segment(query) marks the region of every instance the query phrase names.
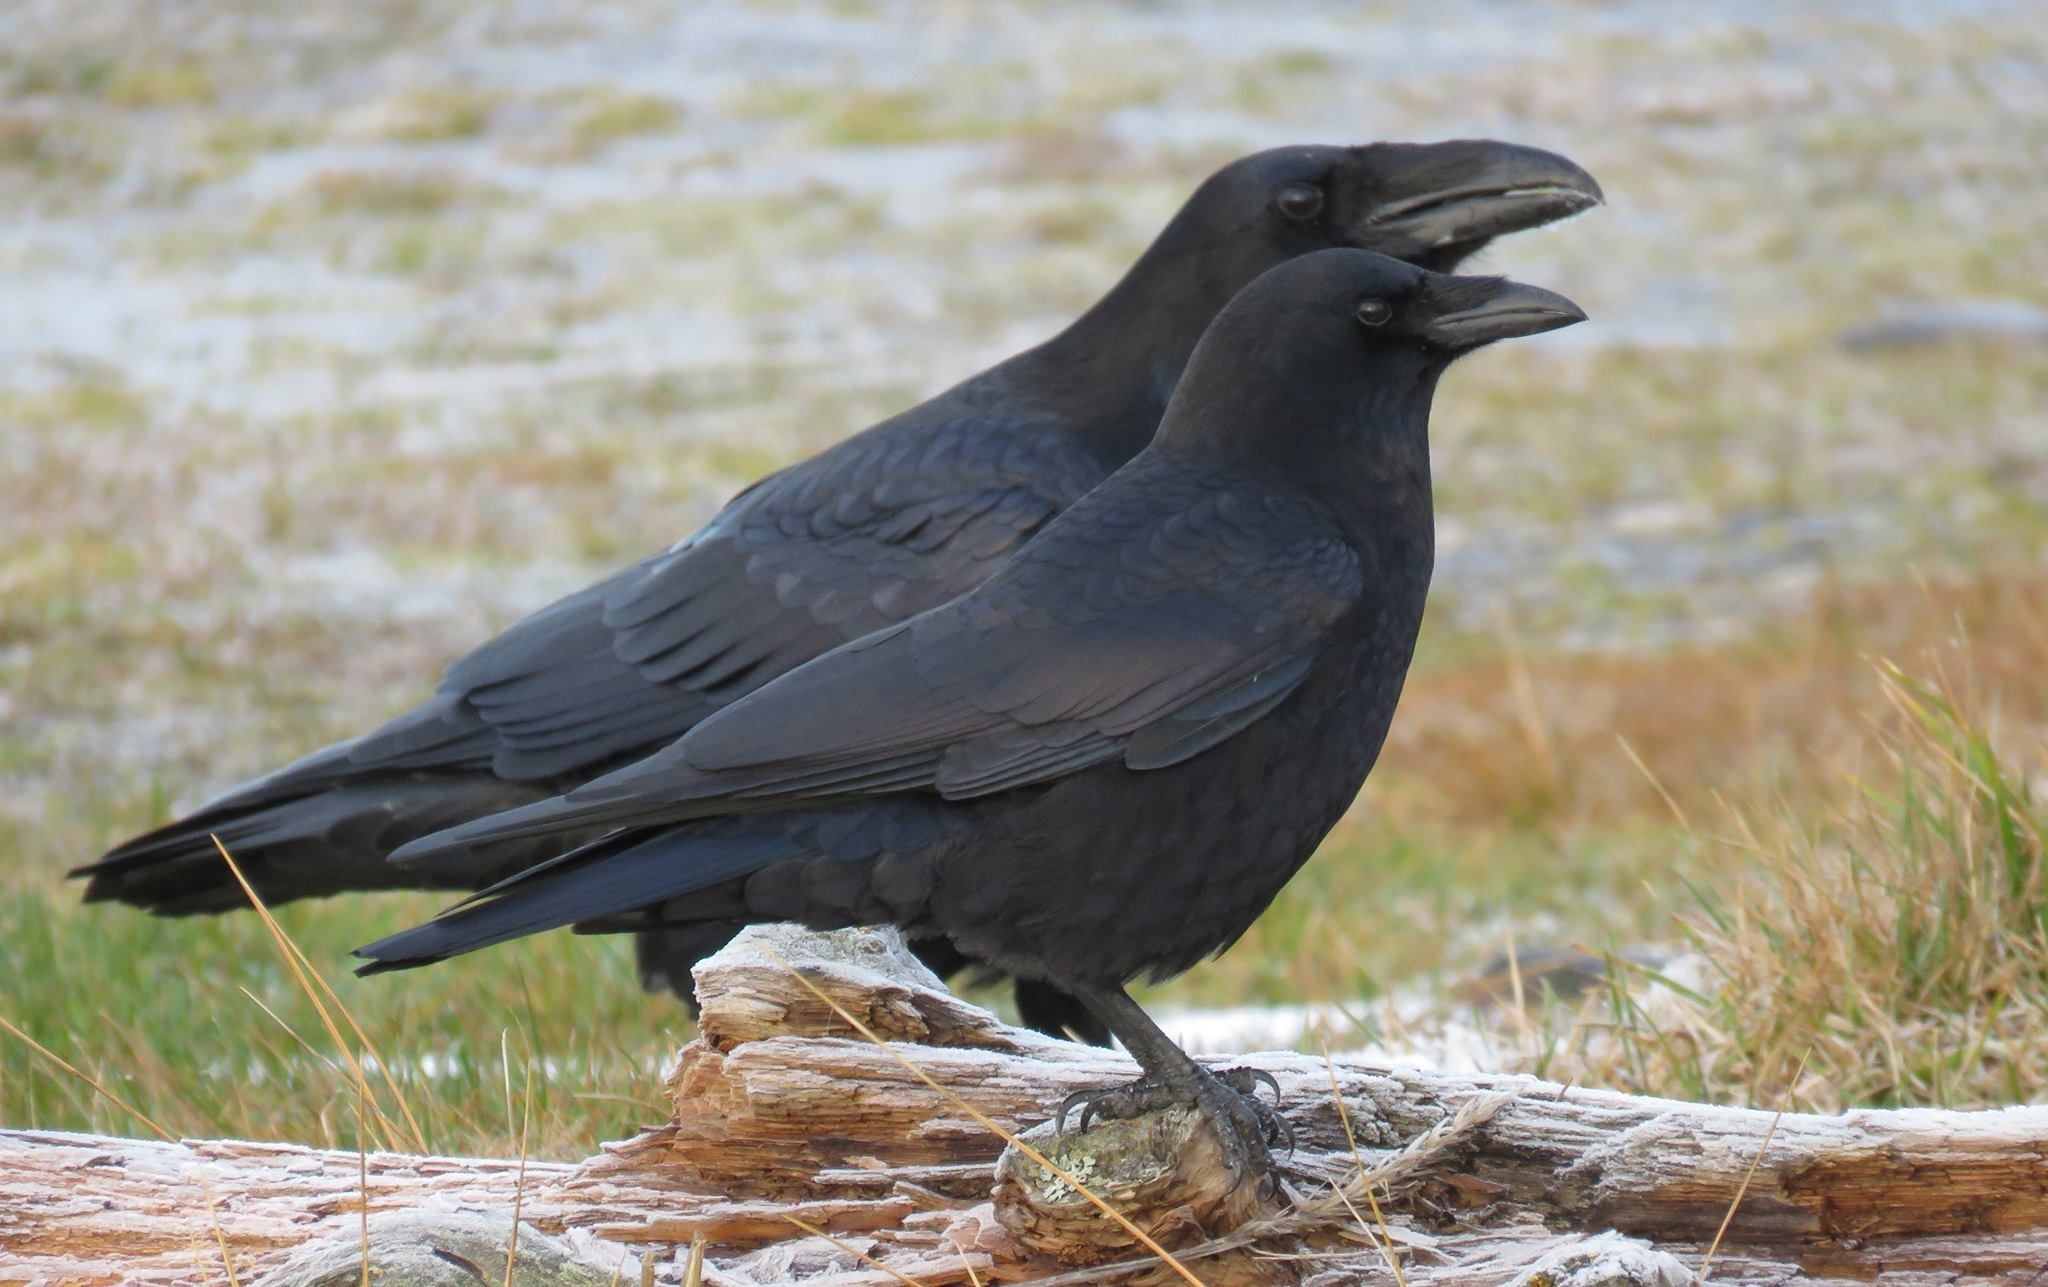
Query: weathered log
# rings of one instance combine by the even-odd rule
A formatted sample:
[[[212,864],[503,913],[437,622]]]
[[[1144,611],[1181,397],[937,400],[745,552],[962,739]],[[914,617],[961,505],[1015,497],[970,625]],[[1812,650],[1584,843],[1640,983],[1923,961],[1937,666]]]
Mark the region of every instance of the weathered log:
[[[577,1246],[528,1226],[478,1212],[386,1211],[364,1219],[358,1230],[323,1239],[310,1239],[294,1249],[284,1262],[264,1275],[260,1287],[356,1287],[363,1282],[366,1261],[381,1282],[406,1287],[470,1287],[478,1283],[500,1283],[507,1287],[603,1287],[621,1281],[638,1281],[638,1259],[614,1253],[607,1257],[595,1245]]]
[[[579,1165],[348,1153],[219,1141],[147,1142],[30,1131],[0,1132],[0,1281],[295,1283],[347,1271],[368,1219],[373,1265],[392,1267],[401,1235],[441,1264],[492,1257],[454,1239],[492,1227],[564,1238],[562,1271],[640,1282],[639,1254],[658,1281],[680,1282],[690,1241],[702,1240],[705,1284],[1055,1282],[1185,1282],[1083,1194],[1003,1143],[984,1120],[1033,1144],[1208,1282],[1392,1282],[1396,1259],[1408,1283],[1673,1284],[1695,1274],[1738,1194],[1742,1197],[1711,1264],[1714,1282],[2048,1283],[2048,1110],[1863,1112],[1824,1118],[1697,1105],[1561,1087],[1531,1078],[1450,1075],[1280,1052],[1248,1061],[1276,1077],[1296,1140],[1280,1202],[1231,1188],[1198,1119],[1176,1111],[1054,1138],[1042,1125],[1069,1091],[1128,1079],[1135,1069],[1121,1056],[1017,1031],[950,995],[886,933],[754,930],[699,970],[705,1021],[668,1080],[674,1119]]]

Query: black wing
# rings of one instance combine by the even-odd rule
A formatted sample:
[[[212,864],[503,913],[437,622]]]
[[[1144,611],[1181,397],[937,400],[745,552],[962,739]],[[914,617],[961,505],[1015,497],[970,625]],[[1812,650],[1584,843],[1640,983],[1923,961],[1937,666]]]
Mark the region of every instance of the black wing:
[[[1175,764],[1219,743],[1283,700],[1310,670],[1329,627],[1358,600],[1364,577],[1357,555],[1325,517],[1307,503],[1161,452],[1150,452],[1068,512],[984,586],[950,604],[821,656],[708,719],[673,746],[571,793],[432,836],[400,853],[409,858],[449,847],[597,826],[635,825],[905,790],[932,790],[955,800],[1014,789],[1115,759],[1139,770]]]
[[[753,486],[692,539],[537,611],[450,667],[433,700],[363,737],[329,748],[220,797],[193,815],[126,843],[73,874],[92,877],[87,898],[131,901],[165,910],[216,910],[242,901],[209,839],[216,832],[231,844],[269,900],[414,884],[426,879],[474,887],[525,861],[524,853],[477,853],[432,873],[395,873],[384,859],[399,844],[562,788],[674,739],[719,707],[823,651],[952,598],[977,583],[1056,514],[1100,480],[1107,469],[1056,427],[968,413],[937,421],[919,413],[869,431]]]
[[[453,767],[468,767],[486,747],[490,771],[504,780],[530,782],[582,775],[677,737],[711,712],[824,651],[950,599],[977,584],[1048,521],[1101,478],[1102,466],[1046,428],[990,419],[964,419],[911,432],[886,425],[756,484],[691,539],[528,617],[448,669],[436,702],[349,746],[354,768],[423,767],[444,747]],[[467,738],[448,737],[448,706],[470,716]]]

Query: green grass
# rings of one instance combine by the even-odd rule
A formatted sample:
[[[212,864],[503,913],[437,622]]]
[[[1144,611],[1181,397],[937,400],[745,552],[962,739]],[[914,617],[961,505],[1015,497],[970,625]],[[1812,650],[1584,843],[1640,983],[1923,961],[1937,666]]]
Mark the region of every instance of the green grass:
[[[146,406],[115,370],[82,371],[59,385],[23,395],[0,391],[0,416],[27,431],[114,432],[138,429],[145,423]]]
[[[204,63],[196,59],[169,57],[154,57],[126,63],[115,69],[102,90],[104,97],[115,106],[128,109],[142,109],[207,105],[214,101],[217,91],[212,73]]]
[[[593,94],[575,111],[571,124],[572,133],[580,143],[593,147],[632,136],[665,132],[676,128],[683,118],[682,107],[672,99],[648,94],[609,93]]]
[[[1674,986],[1658,971],[1621,970],[1610,995],[1585,1008],[1548,1007],[1530,1061],[1544,1075],[1666,1095],[1827,1112],[1858,1106],[1980,1108],[2041,1101],[2048,1090],[2048,822],[2035,775],[2048,758],[2048,738],[2015,734],[1953,676],[1915,677],[1888,663],[1879,670],[1890,713],[1872,739],[1872,763],[1835,805],[1744,803],[1725,820],[1686,835],[1678,925],[1692,981]]]
[[[168,308],[133,317],[112,360],[40,355],[0,375],[11,482],[0,547],[0,1014],[174,1131],[354,1143],[356,1083],[254,918],[167,922],[77,903],[60,872],[206,792],[361,729],[423,697],[438,667],[534,601],[686,535],[736,488],[965,374],[971,360],[1042,334],[1099,293],[1228,143],[1149,140],[1146,114],[1182,112],[1427,138],[1479,118],[1588,162],[1614,206],[1492,253],[1489,263],[1571,291],[1601,320],[1669,294],[1706,298],[1725,343],[1503,348],[1447,378],[1434,425],[1445,530],[1524,533],[1536,551],[1502,588],[1439,594],[1395,732],[1360,808],[1232,952],[1147,995],[1162,1003],[1444,994],[1514,937],[1517,942],[1713,945],[1737,970],[1689,1011],[1647,984],[1625,997],[1637,1044],[1580,1045],[1576,1011],[1545,1011],[1503,1062],[1655,1089],[1822,1105],[1815,1074],[1792,1086],[1786,1052],[1817,1044],[1840,1102],[1965,1101],[2039,1089],[1980,1080],[1951,1052],[2014,1046],[2017,1030],[1929,1025],[1937,1011],[1984,1019],[1981,996],[1933,969],[1972,921],[1936,918],[1908,976],[1864,975],[1876,952],[1824,967],[1797,954],[1836,925],[1809,919],[1944,858],[1943,916],[1994,906],[1972,854],[1956,837],[1997,817],[1972,787],[1871,733],[1884,699],[1868,656],[1921,664],[1955,636],[1984,707],[1934,741],[2015,793],[2037,778],[2048,703],[2039,619],[2048,536],[2048,367],[2034,347],[1967,343],[1852,355],[1834,336],[1894,306],[1988,296],[2048,304],[2038,123],[2011,110],[2009,74],[2048,62],[2040,25],[1800,28],[1869,77],[1774,78],[1755,29],[1559,35],[1555,56],[1373,76],[1338,48],[1217,50],[1166,39],[1136,56],[1086,57],[1079,41],[914,79],[851,63],[820,84],[765,81],[705,108],[603,82],[531,87],[490,74],[495,47],[437,6],[355,9],[257,45],[134,29],[27,32],[0,56],[0,188]],[[571,1158],[661,1112],[650,1069],[689,1029],[674,1006],[637,993],[625,944],[556,936],[399,978],[350,979],[345,951],[439,906],[425,894],[281,908],[279,918],[404,1075],[403,1093],[435,1148],[511,1151],[502,1051],[558,1069],[536,1083],[538,1153]],[[982,149],[955,185],[907,193],[756,183],[760,158],[782,143],[881,164],[876,147]],[[1866,989],[1855,1015],[1922,1044],[1878,1076],[1794,1021],[1819,1003],[1727,1009],[1773,967]],[[0,1038],[0,1123],[126,1130],[134,1124],[18,1042]],[[355,553],[447,598],[415,608],[301,584],[305,563]],[[1640,577],[1603,559],[1648,511],[1677,514],[1658,539],[1705,570]],[[9,274],[80,273],[67,239],[24,239],[4,249]],[[477,85],[402,85],[364,71],[393,54],[426,68],[478,65]],[[885,341],[881,361],[814,364],[791,342]],[[1782,518],[1838,519],[1816,551],[1787,555]],[[1681,1058],[1673,1012],[1719,1044],[1717,1063]],[[1753,932],[1800,897],[1806,936]],[[754,356],[696,365],[699,330]],[[1998,728],[1996,774],[1961,729]],[[1728,801],[1758,843],[1719,845]],[[424,1077],[417,1056],[455,1053],[455,1073]],[[1672,623],[1693,645],[1642,644]],[[1788,567],[1821,583],[1774,588]]]
[[[371,1076],[385,1117],[400,1124],[410,1109],[430,1150],[458,1153],[500,1151],[520,1134],[523,1104],[504,1102],[507,1057],[514,1087],[533,1083],[531,1142],[535,1156],[576,1157],[661,1115],[657,1070],[690,1028],[678,1006],[639,994],[626,944],[555,936],[462,968],[359,981],[343,968],[348,949],[438,907],[438,898],[386,896],[318,907],[280,908],[277,917],[363,1028],[366,1045],[343,1023],[343,1048],[330,1039],[320,1014],[258,919],[249,914],[185,923],[18,893],[0,901],[10,986],[0,993],[0,1015],[173,1135],[295,1140],[343,1148],[405,1144],[408,1131],[357,1121],[358,1086],[340,1052],[376,1051],[392,1060],[395,1089]],[[138,1120],[12,1037],[0,1042],[0,1121],[125,1134],[145,1133]]]
[[[982,94],[969,101],[928,87],[912,89],[859,89],[849,93],[835,86],[800,83],[773,83],[752,87],[735,101],[733,110],[748,116],[801,120],[819,142],[835,146],[866,147],[1000,139],[1031,123],[979,110],[962,110],[960,102],[984,100],[991,80],[976,76]]]
[[[1940,694],[1872,676],[1865,655],[1880,644],[1914,654],[1951,626],[1988,628],[1945,656],[1999,693],[2012,728],[2048,721],[2047,656],[2024,609],[2041,582],[2001,580],[1937,591],[1903,614],[1889,594],[1818,604],[1808,624],[1732,650],[1633,660],[1501,655],[1470,645],[1418,676],[1394,746],[1358,810],[1230,954],[1147,996],[1165,1003],[1373,999],[1426,982],[1448,991],[1512,941],[1617,948],[1650,941],[1707,947],[1727,974],[1685,1045],[1674,1047],[1663,1012],[1625,992],[1635,1046],[1617,1046],[1611,1022],[1576,1028],[1572,1009],[1539,1012],[1526,1047],[1503,1035],[1501,1061],[1586,1082],[1727,1100],[1774,1102],[1819,1019],[1838,1044],[1810,1073],[1801,1103],[1993,1102],[2008,1083],[2027,1096],[2043,1091],[2017,1069],[2048,1008],[2040,943],[2041,818],[2023,769]],[[163,793],[131,780],[77,773],[59,780],[43,821],[0,832],[0,847],[38,856],[0,886],[0,1014],[171,1132],[304,1139],[348,1147],[358,1139],[356,1084],[272,939],[253,915],[165,922],[123,908],[76,906],[57,869],[164,815]],[[551,935],[413,973],[359,981],[346,973],[348,949],[429,914],[445,900],[418,893],[283,907],[277,917],[380,1051],[399,1063],[397,1091],[382,1088],[387,1142],[407,1105],[434,1149],[501,1151],[515,1130],[502,1091],[507,1043],[515,1071],[541,1060],[532,1142],[538,1156],[574,1157],[660,1113],[653,1070],[690,1029],[672,1001],[639,994],[626,942]],[[0,1042],[0,1121],[96,1130],[131,1130],[123,1112],[18,1042]],[[1696,821],[1725,796],[1757,810],[1796,797],[1773,840],[1721,845]],[[1500,667],[1527,667],[1534,689],[1562,703],[1627,707],[1627,716],[1590,733],[1566,725],[1557,706],[1518,713]],[[1768,686],[1795,673],[1807,706],[1778,730],[1756,728],[1740,711],[1741,685]],[[1831,1030],[1826,996],[1863,996],[1848,1022],[1894,1021],[1896,1062],[1864,1070],[1867,1027]],[[1859,714],[1889,690],[1911,718],[1876,741]],[[1883,907],[1933,909],[1932,920],[1831,921],[1875,897]],[[1755,1006],[1765,979],[1813,979],[1774,1012]],[[1899,770],[1894,783],[1842,770],[1874,746]],[[1688,702],[1645,706],[1637,695],[1690,683]],[[0,774],[35,769],[42,753],[20,744]],[[1440,764],[1464,765],[1463,795],[1445,793]],[[1849,946],[1833,974],[1815,954],[1839,939]],[[1711,1062],[1699,1055],[1711,1030],[1731,1045]],[[1832,866],[1830,835],[1862,839]],[[1624,736],[1657,780],[1613,747]],[[2006,999],[1992,1023],[1989,983]],[[1792,916],[1765,913],[1797,894]]]
[[[467,88],[447,87],[414,90],[380,104],[373,117],[371,132],[377,136],[403,143],[434,143],[478,137],[487,131],[499,99],[495,95]]]
[[[490,200],[494,192],[447,174],[432,172],[399,173],[334,170],[315,177],[305,196],[312,212],[323,215],[360,214],[375,216],[425,216],[437,214],[459,204]]]

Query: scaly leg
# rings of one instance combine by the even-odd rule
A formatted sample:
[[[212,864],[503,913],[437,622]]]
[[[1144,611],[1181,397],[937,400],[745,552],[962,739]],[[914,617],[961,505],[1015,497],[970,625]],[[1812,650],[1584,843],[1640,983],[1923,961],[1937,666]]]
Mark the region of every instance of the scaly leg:
[[[1224,1151],[1226,1164],[1239,1176],[1256,1175],[1264,1185],[1273,1177],[1269,1145],[1289,1137],[1285,1123],[1253,1093],[1258,1084],[1269,1085],[1278,1099],[1279,1088],[1270,1075],[1243,1067],[1214,1074],[1184,1053],[1121,988],[1078,987],[1071,989],[1138,1062],[1143,1074],[1138,1081],[1124,1086],[1076,1093],[1063,1102],[1057,1118],[1063,1130],[1068,1113],[1079,1106],[1083,1131],[1094,1117],[1119,1119],[1170,1106],[1195,1106],[1214,1126]]]

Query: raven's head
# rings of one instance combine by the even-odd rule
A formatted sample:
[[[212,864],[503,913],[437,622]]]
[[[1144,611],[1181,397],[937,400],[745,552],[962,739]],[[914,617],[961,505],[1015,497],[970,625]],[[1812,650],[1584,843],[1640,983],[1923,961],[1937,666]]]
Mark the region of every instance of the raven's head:
[[[1345,489],[1344,465],[1366,459],[1360,449],[1395,441],[1426,474],[1426,416],[1438,377],[1456,358],[1493,342],[1571,326],[1587,317],[1572,301],[1553,292],[1499,278],[1445,275],[1380,254],[1338,248],[1296,257],[1264,273],[1223,309],[1201,340],[1167,411],[1160,440],[1202,441],[1286,470],[1309,486]]]
[[[1375,251],[1436,271],[1449,272],[1497,236],[1535,228],[1584,211],[1604,200],[1599,184],[1582,168],[1554,152],[1489,140],[1458,140],[1434,143],[1375,143],[1358,146],[1293,146],[1253,154],[1224,167],[1203,184],[1182,212],[1211,237],[1223,232],[1261,262],[1251,273],[1298,255],[1333,247]]]
[[[1199,186],[1129,272],[1098,304],[1055,338],[969,383],[987,385],[969,398],[1034,397],[1050,403],[1053,415],[1089,428],[1108,449],[1129,456],[1151,440],[1162,410],[1200,337],[1223,308],[1264,273],[1301,258],[1334,251],[1373,252],[1418,270],[1449,272],[1497,236],[1558,221],[1602,202],[1601,187],[1583,168],[1554,153],[1493,140],[1284,147],[1246,156],[1220,169]]]

